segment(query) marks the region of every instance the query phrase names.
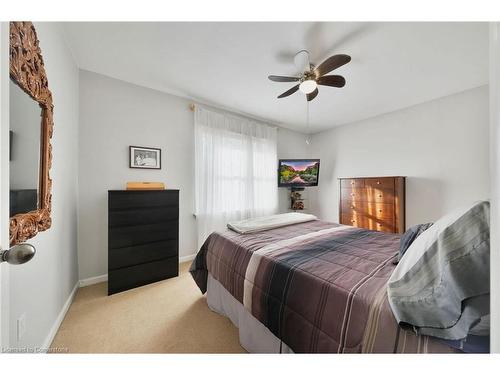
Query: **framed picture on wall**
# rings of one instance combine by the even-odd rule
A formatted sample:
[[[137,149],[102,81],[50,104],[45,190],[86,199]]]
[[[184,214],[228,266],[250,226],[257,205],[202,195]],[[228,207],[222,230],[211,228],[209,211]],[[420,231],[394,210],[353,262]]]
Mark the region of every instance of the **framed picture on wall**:
[[[130,168],[147,169],[161,169],[161,149],[157,148],[144,147],[134,146],[129,146],[129,163]]]

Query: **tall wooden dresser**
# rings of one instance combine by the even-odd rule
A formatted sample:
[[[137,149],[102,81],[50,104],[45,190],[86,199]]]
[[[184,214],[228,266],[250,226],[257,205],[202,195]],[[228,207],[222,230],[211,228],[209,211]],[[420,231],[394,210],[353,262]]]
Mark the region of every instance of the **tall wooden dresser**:
[[[340,178],[340,188],[339,219],[341,224],[349,225],[357,227],[386,232],[397,233],[403,233],[405,230],[405,177],[399,176],[393,177],[374,177],[352,178]]]
[[[178,260],[179,206],[179,190],[134,191],[130,190],[109,190],[108,195],[108,295],[168,278],[178,276],[179,265]]]

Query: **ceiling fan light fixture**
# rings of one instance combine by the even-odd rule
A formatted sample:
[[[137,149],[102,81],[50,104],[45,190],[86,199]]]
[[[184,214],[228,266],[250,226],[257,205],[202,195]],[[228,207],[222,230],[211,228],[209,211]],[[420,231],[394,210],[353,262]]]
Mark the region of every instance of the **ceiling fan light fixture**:
[[[307,79],[309,80],[304,80],[304,81],[300,83],[299,88],[301,92],[305,94],[309,94],[313,92],[317,87],[317,85],[316,81],[312,79]]]

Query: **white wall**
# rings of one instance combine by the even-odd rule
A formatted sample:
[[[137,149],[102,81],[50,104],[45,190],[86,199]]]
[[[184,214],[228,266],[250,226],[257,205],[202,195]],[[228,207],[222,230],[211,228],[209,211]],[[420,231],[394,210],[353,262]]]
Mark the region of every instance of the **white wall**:
[[[188,108],[189,102],[184,99],[86,71],[80,71],[80,100],[79,181],[80,185],[79,198],[79,268],[81,279],[106,274],[107,270],[107,191],[111,189],[124,189],[127,181],[157,181],[164,182],[168,188],[180,189],[180,231],[179,252],[181,257],[193,254],[196,249],[196,239],[193,196],[194,188],[193,114]],[[162,149],[162,170],[129,169],[128,153],[130,145],[155,147]]]
[[[194,215],[194,115],[189,109],[189,100],[86,71],[80,71],[80,128],[79,151],[79,230],[78,234],[79,270],[81,279],[107,274],[107,190],[112,189],[124,189],[127,181],[158,181],[166,183],[168,188],[180,189],[180,231],[179,252],[180,258],[197,253],[197,244],[196,221]],[[162,170],[146,170],[130,169],[128,165],[128,145],[157,147],[162,149]],[[302,134],[280,128],[279,133],[278,156],[282,153],[288,157],[299,157]]]
[[[499,103],[500,97],[500,22],[490,24],[490,168],[491,178],[490,182],[491,200],[491,311],[491,352],[496,353],[500,353],[500,249],[499,243],[500,239],[500,131],[500,107]]]
[[[52,198],[52,228],[27,241],[36,247],[38,253],[30,262],[21,266],[10,266],[10,346],[35,348],[43,346],[57,318],[78,280],[76,231],[77,207],[77,177],[78,99],[78,69],[64,41],[58,24],[50,23],[35,23],[45,64],[49,85],[53,95],[54,113],[53,157],[51,175],[53,181]],[[18,342],[16,338],[16,320],[22,313],[26,314],[26,335]]]
[[[321,218],[334,221],[338,221],[339,177],[399,175],[407,176],[406,199],[406,226],[433,221],[454,208],[471,201],[489,198],[488,86],[481,87],[366,120],[339,127],[313,136],[313,149],[311,157],[321,158],[319,190],[312,196],[314,211]]]

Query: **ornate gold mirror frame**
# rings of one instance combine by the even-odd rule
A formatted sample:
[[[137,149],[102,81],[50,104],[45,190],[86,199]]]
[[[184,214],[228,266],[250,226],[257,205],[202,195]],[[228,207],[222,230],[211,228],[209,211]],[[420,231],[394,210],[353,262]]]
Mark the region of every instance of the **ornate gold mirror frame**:
[[[49,171],[51,167],[52,149],[50,141],[53,133],[53,108],[52,95],[48,87],[48,82],[35,28],[31,22],[10,22],[10,78],[25,92],[41,106],[41,130],[38,202],[38,209],[27,213],[18,214],[10,218],[10,244],[13,245],[27,240],[35,236],[38,232],[48,230],[51,226],[51,195],[52,181],[49,175]]]

